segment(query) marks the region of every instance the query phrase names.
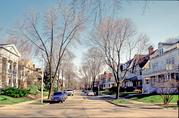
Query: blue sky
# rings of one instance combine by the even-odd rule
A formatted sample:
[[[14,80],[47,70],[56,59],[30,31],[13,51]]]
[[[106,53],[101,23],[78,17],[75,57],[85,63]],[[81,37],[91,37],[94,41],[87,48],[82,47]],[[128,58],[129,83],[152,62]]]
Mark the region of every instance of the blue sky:
[[[118,15],[121,18],[130,18],[134,23],[137,29],[137,32],[140,33],[140,32],[145,33],[149,36],[152,43],[156,46],[158,42],[163,41],[164,41],[168,38],[173,37],[179,37],[179,2],[173,1],[165,1],[149,2],[147,8],[146,7],[144,14],[143,12],[144,2],[140,1],[135,1],[133,2],[122,2],[120,11]],[[42,12],[49,7],[55,5],[56,2],[57,4],[57,0],[0,0],[0,26],[2,26],[4,30],[9,29],[13,26],[14,23],[20,19],[23,19],[25,13],[32,9]],[[78,65],[81,61],[82,54],[87,50],[86,45],[78,45],[80,46],[76,46],[76,50],[74,52],[76,56],[76,57],[75,61]],[[2,35],[1,38],[3,39]]]

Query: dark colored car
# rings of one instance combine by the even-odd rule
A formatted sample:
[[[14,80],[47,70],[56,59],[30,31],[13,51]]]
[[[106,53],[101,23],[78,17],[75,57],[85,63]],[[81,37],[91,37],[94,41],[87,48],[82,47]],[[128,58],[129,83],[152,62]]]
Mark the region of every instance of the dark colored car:
[[[67,96],[66,98],[67,95],[65,93],[61,92],[54,92],[54,93],[51,98],[51,102],[60,102],[62,103],[66,100]]]

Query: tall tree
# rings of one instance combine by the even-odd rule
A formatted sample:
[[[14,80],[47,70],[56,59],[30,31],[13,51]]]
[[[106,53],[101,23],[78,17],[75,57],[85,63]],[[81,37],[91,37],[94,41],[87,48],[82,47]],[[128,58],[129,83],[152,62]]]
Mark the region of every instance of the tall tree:
[[[85,61],[84,62],[87,66],[89,70],[90,74],[92,78],[92,88],[94,88],[95,81],[97,76],[101,71],[101,67],[102,67],[104,62],[102,53],[100,52],[102,51],[97,48],[93,48],[95,47],[91,48],[90,48],[85,55],[84,58]]]
[[[21,25],[20,30],[22,35],[33,44],[36,48],[38,53],[42,54],[45,61],[46,63],[47,61],[47,66],[49,74],[50,82],[50,86],[48,98],[52,95],[55,77],[56,77],[62,58],[63,57],[65,52],[70,44],[77,40],[78,35],[81,30],[83,22],[82,20],[82,16],[79,12],[79,14],[76,13],[74,14],[72,9],[70,5],[66,5],[64,1],[64,5],[63,5],[49,9],[47,11],[42,18],[38,15],[35,13],[33,11],[25,21],[23,25]],[[54,54],[55,52],[58,58],[54,60]],[[55,63],[57,64],[53,65],[54,61],[56,61]],[[38,21],[40,21],[41,25]],[[59,45],[57,46],[54,45]]]
[[[105,61],[106,63],[111,69],[117,85],[117,91],[116,96],[117,100],[119,98],[119,94],[121,82],[124,78],[126,74],[126,72],[123,74],[121,73],[120,68],[122,64],[123,52],[125,50],[126,42],[134,36],[136,32],[132,22],[128,19],[118,19],[116,20],[110,17],[106,18],[104,18],[98,25],[95,32],[94,37],[91,39],[95,46],[101,49],[102,52],[105,56]]]
[[[17,48],[21,55],[21,58],[24,59],[29,59],[33,56],[34,52],[33,54],[32,44],[30,42],[23,38],[19,37],[15,34],[16,32],[15,31],[11,31],[11,33],[9,33],[7,40],[6,38],[6,43],[14,44]]]
[[[137,47],[137,54],[142,54],[146,53],[149,46],[151,45],[149,41],[150,41],[149,37],[145,34],[141,33],[138,37],[137,44],[136,49]]]
[[[86,89],[90,87],[91,87],[91,82],[90,84],[91,80],[91,77],[92,79],[89,66],[86,62],[83,62],[79,70],[80,75],[81,77],[81,81],[84,86]]]

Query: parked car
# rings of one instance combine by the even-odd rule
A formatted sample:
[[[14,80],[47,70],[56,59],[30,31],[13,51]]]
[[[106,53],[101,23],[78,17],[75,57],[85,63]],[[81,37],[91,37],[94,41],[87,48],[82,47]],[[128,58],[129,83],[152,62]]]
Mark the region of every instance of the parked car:
[[[94,96],[94,92],[92,91],[88,91],[87,94],[89,96]]]
[[[65,100],[67,99],[68,95],[65,91],[63,92]]]
[[[74,90],[70,89],[66,89],[68,90],[65,90],[65,94],[66,92],[68,96],[73,96],[74,94]]]
[[[61,92],[54,92],[54,93],[51,98],[51,102],[61,102],[62,103],[66,100],[67,96],[65,93]]]

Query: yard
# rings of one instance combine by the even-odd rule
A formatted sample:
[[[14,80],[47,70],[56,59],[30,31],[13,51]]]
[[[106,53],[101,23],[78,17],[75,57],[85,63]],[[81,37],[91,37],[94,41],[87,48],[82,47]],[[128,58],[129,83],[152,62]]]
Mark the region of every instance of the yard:
[[[3,95],[0,95],[0,105],[11,104],[20,103],[21,102],[30,101],[30,99],[28,98],[23,97],[19,98],[15,98]]]
[[[136,101],[145,103],[163,105],[163,103],[162,99],[160,95],[136,95],[138,96],[131,97],[127,99],[123,98],[117,99],[118,100],[113,100],[110,102],[117,105],[126,104],[133,104],[132,100],[133,101]],[[173,95],[173,98],[169,104],[170,107],[175,107],[176,109],[177,105],[176,104],[178,99],[178,95]]]
[[[163,102],[161,96],[159,95],[151,95],[149,96],[142,96],[134,97],[130,98],[130,99],[142,102],[149,103],[162,103]],[[177,95],[173,95],[173,100],[172,98],[171,103],[177,103],[178,97]]]

